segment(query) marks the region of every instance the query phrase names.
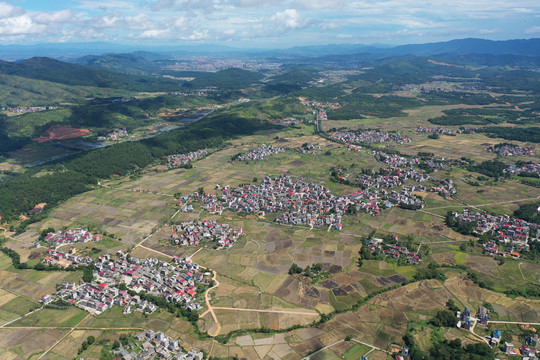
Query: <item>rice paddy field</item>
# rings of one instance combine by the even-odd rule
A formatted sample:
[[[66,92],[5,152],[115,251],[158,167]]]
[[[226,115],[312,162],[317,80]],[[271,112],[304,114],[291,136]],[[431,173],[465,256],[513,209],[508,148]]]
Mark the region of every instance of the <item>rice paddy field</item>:
[[[225,343],[197,335],[189,323],[163,310],[147,316],[137,313],[124,316],[118,306],[98,316],[90,315],[74,307],[63,310],[44,309],[23,318],[17,318],[40,306],[38,302],[43,294],[52,293],[62,281],[80,281],[81,272],[37,272],[13,269],[9,257],[0,254],[0,324],[15,321],[0,329],[0,355],[10,359],[28,358],[36,359],[44,354],[48,344],[58,342],[42,359],[67,359],[76,356],[77,349],[88,335],[95,336],[98,344],[79,356],[97,358],[103,345],[118,338],[120,333],[133,333],[141,329],[152,328],[179,339],[184,348],[204,349],[210,356],[255,359],[298,359],[315,352],[312,359],[359,359],[368,353],[370,359],[387,359],[391,343],[401,344],[409,322],[427,320],[451,298],[461,307],[476,308],[487,300],[496,310],[498,319],[506,321],[540,322],[540,302],[534,299],[510,298],[500,292],[540,282],[540,267],[537,263],[509,261],[501,265],[491,258],[481,255],[481,248],[473,245],[462,251],[459,245],[475,239],[457,233],[445,226],[443,217],[449,211],[460,211],[469,205],[496,213],[509,213],[540,196],[540,190],[509,180],[478,187],[469,184],[480,175],[456,168],[432,173],[432,179],[453,179],[458,192],[455,198],[445,199],[432,193],[422,193],[426,206],[420,211],[391,208],[375,216],[362,213],[344,216],[342,232],[304,226],[282,226],[275,223],[271,214],[264,217],[227,211],[212,216],[194,201],[194,213],[179,212],[174,195],[180,193],[184,195],[197,191],[214,192],[217,185],[257,184],[266,176],[289,175],[327,186],[338,196],[356,192],[356,187],[330,182],[330,167],[378,169],[382,166],[367,149],[352,153],[342,144],[328,141],[314,134],[312,127],[302,125],[295,129],[272,130],[234,140],[225,149],[210,149],[210,156],[194,163],[191,169],[168,169],[162,165],[146,169],[138,179],[122,178],[105,181],[93,190],[75,197],[54,209],[44,221],[31,225],[30,230],[8,241],[7,245],[20,253],[23,260],[38,259],[43,250],[31,248],[41,229],[49,227],[59,228],[92,227],[116,236],[102,243],[75,245],[82,253],[96,247],[95,257],[106,252],[130,251],[133,256],[167,259],[172,256],[193,256],[192,260],[217,273],[218,286],[208,294],[220,325],[207,313],[197,322],[201,331],[217,331],[222,335],[231,331],[264,328],[279,331],[295,326],[301,328],[274,334],[240,333]],[[447,107],[434,107],[409,114],[418,118],[405,132],[414,142],[393,146],[406,153],[430,151],[443,156],[471,156],[479,160],[494,158],[482,148],[497,141],[478,134],[449,137],[433,140],[414,132],[416,126]],[[231,248],[225,249],[174,246],[170,243],[171,223],[195,219],[212,219],[243,229],[245,233]],[[365,260],[361,268],[357,263],[364,238],[373,231],[379,236],[398,235],[401,239],[411,235],[426,252],[424,260],[418,265],[398,265],[390,260]],[[376,296],[355,310],[350,307],[370,294],[410,280],[431,262],[446,265],[466,265],[501,293],[478,288],[458,270],[445,270],[447,281],[427,280],[408,284]],[[233,156],[264,143],[285,147],[287,151],[257,162],[229,162]],[[289,276],[288,271],[293,263],[301,267],[321,263],[327,275],[321,282],[299,274]],[[325,127],[348,126],[367,129],[375,123],[365,120],[324,123]],[[301,154],[295,149],[305,143],[321,146],[314,154]],[[309,324],[336,310],[345,310],[327,322],[314,327]],[[24,328],[29,329],[20,341],[7,342]],[[378,125],[398,126],[388,119]],[[352,341],[341,341],[349,335]]]

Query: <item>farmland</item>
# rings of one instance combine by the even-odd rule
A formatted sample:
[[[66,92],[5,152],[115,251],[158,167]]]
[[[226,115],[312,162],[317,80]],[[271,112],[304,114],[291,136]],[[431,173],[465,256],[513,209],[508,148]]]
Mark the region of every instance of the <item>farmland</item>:
[[[484,211],[501,221],[525,204],[538,201],[540,190],[501,170],[510,164],[540,161],[540,149],[534,140],[511,142],[532,152],[523,156],[498,156],[486,148],[506,141],[482,130],[459,133],[460,125],[452,125],[454,112],[494,113],[503,102],[486,91],[456,91],[473,79],[465,69],[457,82],[443,82],[443,92],[431,94],[375,81],[371,92],[359,94],[370,80],[366,71],[353,71],[354,77],[332,77],[332,87],[307,85],[315,79],[308,69],[290,71],[307,87],[288,95],[273,83],[284,74],[248,74],[241,97],[216,88],[193,97],[121,91],[123,105],[103,100],[7,119],[7,130],[18,137],[29,137],[52,124],[71,124],[101,132],[113,126],[132,126],[136,139],[80,155],[75,139],[28,145],[3,157],[4,170],[13,170],[28,162],[64,155],[51,163],[13,173],[7,171],[8,185],[0,184],[5,190],[20,178],[32,184],[53,175],[62,180],[67,172],[83,184],[68,197],[58,193],[42,212],[17,213],[18,207],[2,204],[11,211],[2,224],[0,272],[0,355],[12,359],[44,359],[99,358],[123,336],[150,329],[178,340],[183,348],[201,350],[209,357],[259,359],[361,359],[388,359],[401,350],[409,334],[426,353],[446,340],[461,339],[464,345],[483,343],[483,337],[499,327],[521,344],[524,334],[515,323],[540,324],[539,269],[535,230],[528,233],[530,248],[499,245],[502,255],[487,256],[483,245],[498,238],[495,232],[465,231],[446,218],[448,212]],[[138,294],[123,276],[107,284],[104,275],[116,260],[120,264],[133,258],[154,258],[166,263],[174,259],[199,264],[205,282],[191,295],[198,304],[188,315],[176,295],[151,298],[152,289]],[[72,292],[64,300],[55,295],[63,287],[77,287],[91,276],[101,288],[116,286],[134,297],[159,304],[155,309],[126,311],[117,304],[96,313],[82,309]],[[170,239],[180,223],[199,220],[243,230],[232,246],[218,246],[205,239],[216,226],[198,227],[200,240],[191,245],[175,245]],[[431,320],[452,301],[461,310],[490,306],[492,325],[476,327],[474,331],[437,327]],[[90,229],[104,240],[65,244],[49,250],[39,239],[49,232],[79,228]],[[491,116],[485,121],[508,129],[531,125],[534,99],[523,100],[510,118]],[[62,253],[94,259],[75,269],[43,266],[44,257]],[[193,114],[199,107],[209,112],[205,119],[161,135],[156,124],[173,125],[183,114]],[[166,155],[205,149],[207,155],[169,168]],[[337,129],[341,133],[366,131],[352,147],[331,135]],[[281,224],[276,221],[290,207],[309,220]],[[430,126],[442,116],[451,123],[435,134],[416,131]],[[163,289],[168,266],[156,261],[163,270],[152,279]],[[259,153],[278,148],[259,158],[238,158],[256,148]],[[262,188],[283,175],[287,187]],[[330,222],[313,223],[326,216],[339,216],[339,228]],[[76,95],[113,95],[90,88]],[[53,294],[51,306],[42,304],[44,294]],[[392,182],[408,170],[418,175]],[[397,199],[401,195],[418,200],[412,205]],[[363,184],[361,176],[384,181]],[[437,191],[450,183],[455,193]],[[275,124],[291,117],[296,119],[286,126]],[[65,85],[57,97],[65,97],[70,87]],[[303,102],[308,93],[322,97]],[[206,205],[214,199],[220,210]],[[24,195],[17,187],[15,202]],[[33,198],[40,199],[39,191],[32,191]]]

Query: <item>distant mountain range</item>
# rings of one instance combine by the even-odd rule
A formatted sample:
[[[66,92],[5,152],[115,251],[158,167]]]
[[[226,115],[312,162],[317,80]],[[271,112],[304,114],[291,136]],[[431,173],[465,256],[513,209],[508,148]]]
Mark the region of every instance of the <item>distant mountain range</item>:
[[[469,38],[433,43],[403,45],[399,46],[386,46],[382,45],[370,46],[355,44],[335,44],[316,46],[303,46],[284,49],[243,49],[211,44],[201,45],[169,46],[142,47],[137,45],[127,45],[104,43],[78,43],[56,44],[22,45],[0,45],[0,58],[12,61],[37,56],[45,56],[59,59],[78,58],[89,55],[99,55],[115,53],[127,53],[140,52],[136,55],[150,60],[157,60],[160,55],[165,59],[174,56],[204,54],[216,54],[236,56],[240,54],[270,57],[274,56],[281,57],[318,57],[328,55],[371,54],[376,58],[403,55],[431,56],[439,54],[451,54],[460,53],[497,55],[540,56],[540,38],[498,41]],[[92,62],[93,58],[86,58],[87,65]],[[149,59],[150,53],[153,58]]]

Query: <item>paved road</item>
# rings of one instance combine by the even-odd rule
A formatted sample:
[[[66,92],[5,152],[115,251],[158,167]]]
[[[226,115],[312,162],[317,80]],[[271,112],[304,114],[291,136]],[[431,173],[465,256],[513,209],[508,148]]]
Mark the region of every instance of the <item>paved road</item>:
[[[36,309],[21,316],[0,326],[0,328],[6,327],[6,326],[19,320],[36,312],[43,309],[43,307],[39,307],[41,308]]]

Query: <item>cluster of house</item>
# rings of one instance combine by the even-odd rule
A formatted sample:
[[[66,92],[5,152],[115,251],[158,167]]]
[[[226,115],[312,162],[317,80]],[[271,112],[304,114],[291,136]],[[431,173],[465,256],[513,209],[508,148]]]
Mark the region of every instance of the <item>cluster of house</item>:
[[[96,242],[102,240],[101,235],[93,234],[86,229],[78,228],[74,230],[59,231],[55,233],[49,233],[42,239],[45,241],[51,246],[56,247],[62,246],[68,244],[79,243]]]
[[[499,156],[528,156],[533,155],[533,151],[527,148],[523,148],[519,145],[509,144],[503,143],[505,144],[500,144],[493,146],[488,147],[486,150],[491,153],[495,153]]]
[[[439,92],[450,92],[449,88],[445,87],[441,87],[442,82],[438,81],[433,81],[433,82],[426,84],[406,84],[399,86],[395,86],[393,87],[395,90],[410,91],[416,90],[424,93]]]
[[[420,198],[412,194],[413,192],[418,190],[418,186],[406,186],[399,192],[392,190],[390,192],[384,189],[370,189],[360,190],[349,195],[349,198],[353,201],[356,208],[372,215],[378,215],[382,209],[390,208],[395,206],[404,205],[420,209],[422,208],[424,204]]]
[[[216,193],[205,193],[201,194],[197,192],[190,194],[185,196],[184,199],[189,199],[203,203],[203,209],[207,211],[211,214],[220,214],[220,216],[225,208],[222,202],[219,201]],[[194,208],[190,205],[188,208],[188,212],[191,209],[192,212]],[[222,189],[221,185],[217,185],[215,189]],[[225,189],[230,189],[229,185],[222,187]]]
[[[384,173],[376,175],[360,174],[354,179],[361,187],[366,188],[374,187],[375,188],[391,188],[403,185],[404,180],[412,179],[417,182],[421,182],[426,181],[429,177],[429,175],[425,173],[420,173],[413,169],[403,169],[396,167],[391,167],[388,169],[381,169]]]
[[[135,98],[133,97],[119,97],[117,98],[113,98],[111,101],[111,103],[125,103],[130,102],[135,100]]]
[[[127,360],[153,360],[157,358],[165,360],[205,360],[203,353],[195,350],[191,350],[187,353],[182,349],[177,340],[171,338],[160,331],[156,332],[152,330],[146,330],[134,335],[133,341],[128,341],[125,345],[121,344],[119,348],[113,351],[114,359]]]
[[[257,161],[262,160],[271,155],[275,155],[286,150],[282,147],[275,147],[271,145],[266,145],[264,144],[259,147],[251,149],[248,153],[240,154],[237,156],[235,160],[240,161]]]
[[[418,187],[412,186],[404,187],[400,192],[394,191],[389,192],[383,189],[371,189],[361,190],[346,196],[334,196],[328,188],[321,185],[305,182],[300,176],[295,182],[289,175],[282,175],[275,178],[266,177],[260,185],[249,184],[233,189],[229,186],[219,186],[215,187],[221,191],[221,195],[214,193],[194,193],[185,197],[204,203],[204,209],[212,213],[220,213],[226,208],[233,211],[253,213],[263,217],[267,213],[284,211],[276,220],[280,224],[294,225],[327,226],[338,230],[342,229],[341,221],[343,215],[351,205],[370,214],[375,215],[379,213],[381,208],[387,208],[402,204],[417,208],[422,208],[423,204],[422,200],[411,193],[419,190]]]
[[[297,119],[293,117],[285,117],[287,118],[280,119],[271,123],[274,125],[275,125],[287,127],[295,125],[303,122],[305,120],[301,119]]]
[[[376,159],[386,164],[394,166],[411,166],[419,164],[419,158],[406,158],[402,156],[395,154],[388,154],[382,151],[378,151],[374,150],[372,154]]]
[[[389,133],[385,131],[369,131],[349,132],[337,131],[331,134],[333,139],[343,142],[348,143],[356,143],[371,144],[388,142],[393,141],[399,144],[412,141],[406,137],[402,136],[398,133]]]
[[[38,112],[57,109],[59,107],[51,106],[39,106],[37,107],[12,107],[2,108],[3,111],[14,112],[12,113],[22,114]]]
[[[314,154],[316,151],[321,149],[321,146],[319,145],[309,144],[305,144],[303,145],[298,147],[297,150],[301,153],[305,154],[306,153]]]
[[[514,164],[510,164],[505,170],[506,173],[513,175],[517,175],[526,173],[527,174],[535,174],[540,177],[540,163],[536,164],[530,163],[531,164],[526,164],[521,166],[517,166]]]
[[[205,157],[209,154],[206,150],[199,150],[185,154],[181,154],[171,155],[167,156],[168,164],[168,168],[173,168],[181,166]]]
[[[461,128],[457,130],[458,135],[459,134],[473,134],[477,132],[477,129],[471,128]]]
[[[484,245],[484,254],[494,256],[498,255],[503,256],[510,256],[514,258],[518,258],[522,255],[519,254],[523,251],[529,250],[529,244],[520,245],[508,244],[504,245],[504,249],[494,241],[490,241]]]
[[[189,96],[207,97],[207,92],[205,91],[195,91],[193,92],[170,92],[169,95],[174,95],[186,97]]]
[[[454,218],[460,222],[473,222],[476,226],[474,232],[478,234],[483,234],[489,232],[495,236],[495,240],[500,243],[511,243],[517,245],[526,246],[529,240],[538,242],[540,234],[538,231],[535,239],[529,239],[530,230],[539,228],[538,224],[530,223],[524,220],[513,218],[507,215],[491,215],[488,213],[480,213],[466,208],[462,213],[453,212],[452,214]]]
[[[46,255],[43,260],[44,265],[54,265],[66,268],[70,266],[75,267],[88,265],[92,263],[91,258],[82,256],[76,255],[76,250],[73,246],[68,252],[64,252],[53,249],[47,249]]]
[[[427,189],[428,192],[435,192],[440,196],[444,197],[445,198],[450,197],[456,194],[458,192],[457,191],[452,180],[451,179],[447,179],[447,180],[440,181],[438,185],[437,186],[433,186]]]
[[[307,98],[303,97],[298,97],[302,105],[311,107],[324,108],[338,109],[342,106],[337,102],[321,102],[313,100],[307,100]]]
[[[418,129],[417,127],[416,132],[423,133],[432,133],[448,135],[453,135],[453,130],[445,128],[439,127],[428,127],[418,126]]]
[[[349,151],[359,151],[363,148],[361,146],[352,144],[348,144],[347,149]]]
[[[395,355],[395,360],[410,360],[409,347],[405,346],[403,346],[400,353]],[[366,356],[364,356],[360,359],[363,360],[368,360]]]
[[[503,349],[505,353],[511,356],[521,356],[523,360],[537,360],[539,355],[536,347],[524,345],[520,348],[515,348],[513,344],[505,342]],[[538,338],[537,334],[534,335]]]
[[[201,272],[198,264],[193,262],[188,258],[175,257],[172,264],[153,258],[140,259],[133,257],[124,257],[120,251],[116,260],[108,254],[102,256],[96,261],[90,258],[73,257],[74,265],[94,265],[94,281],[80,285],[70,282],[64,282],[61,289],[57,292],[57,296],[74,303],[78,306],[94,313],[100,313],[115,305],[122,306],[125,315],[135,311],[152,312],[156,310],[156,306],[148,301],[141,299],[138,295],[132,296],[128,291],[119,289],[119,284],[125,284],[128,290],[132,290],[161,297],[170,302],[181,304],[191,311],[201,309],[200,305],[195,299],[198,284],[208,284],[210,274]],[[59,252],[52,250],[50,256]],[[68,257],[67,253],[62,255]]]
[[[489,312],[490,312],[487,308],[483,306],[479,306],[478,312],[476,316],[472,316],[470,311],[467,307],[461,312],[457,311],[456,315],[458,319],[457,327],[463,329],[470,331],[473,331],[476,324],[481,324],[479,325],[487,326],[489,321]],[[500,342],[500,335],[499,340]]]
[[[331,216],[324,217],[323,222],[341,231],[341,216],[347,209],[349,201],[346,197],[337,197],[331,194],[330,190],[324,186],[306,182],[300,177],[294,182],[290,176],[282,175],[275,178],[266,177],[260,185],[248,185],[234,189],[224,188],[221,200],[225,203],[228,208],[234,211],[243,211],[262,215],[266,213],[282,211],[286,212],[275,220],[282,224],[297,225],[320,224],[321,219],[317,220],[319,216],[324,216],[331,212],[336,212]]]
[[[205,241],[211,241],[217,243],[218,246],[227,248],[233,245],[243,233],[242,227],[234,229],[228,224],[220,224],[214,220],[197,220],[195,221],[188,221],[176,226],[176,230],[172,232],[171,239],[172,243],[178,245],[189,245],[196,246]]]
[[[116,141],[122,138],[127,137],[129,136],[128,132],[126,128],[121,128],[123,129],[117,129],[109,133],[105,136],[100,136],[96,139],[99,141],[108,141],[106,140]]]
[[[398,259],[403,256],[405,256],[407,260],[407,264],[412,265],[418,264],[421,260],[420,256],[416,252],[408,250],[406,246],[401,246],[397,244],[385,244],[383,239],[377,238],[372,238],[371,240],[367,241],[364,245],[369,247],[369,251],[372,253],[377,252],[384,254],[393,258]],[[394,235],[394,239],[398,240],[397,239],[397,235]]]

